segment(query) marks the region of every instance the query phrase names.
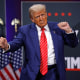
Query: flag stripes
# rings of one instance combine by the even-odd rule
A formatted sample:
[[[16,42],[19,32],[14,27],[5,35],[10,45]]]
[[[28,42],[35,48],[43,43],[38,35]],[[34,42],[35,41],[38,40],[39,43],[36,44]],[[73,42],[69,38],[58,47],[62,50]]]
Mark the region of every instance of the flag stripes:
[[[12,53],[11,52],[9,53],[3,53],[3,52],[0,48],[0,80],[20,80],[20,76],[22,65],[22,48],[21,48],[16,51]]]

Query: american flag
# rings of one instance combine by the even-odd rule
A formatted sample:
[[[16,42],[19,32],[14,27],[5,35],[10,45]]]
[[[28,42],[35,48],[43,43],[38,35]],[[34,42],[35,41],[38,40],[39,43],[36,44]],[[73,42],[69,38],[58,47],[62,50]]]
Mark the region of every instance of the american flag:
[[[0,80],[19,80],[20,79],[20,75],[22,64],[22,48],[19,49],[13,53],[9,52],[10,53],[3,53],[2,49],[0,49]]]

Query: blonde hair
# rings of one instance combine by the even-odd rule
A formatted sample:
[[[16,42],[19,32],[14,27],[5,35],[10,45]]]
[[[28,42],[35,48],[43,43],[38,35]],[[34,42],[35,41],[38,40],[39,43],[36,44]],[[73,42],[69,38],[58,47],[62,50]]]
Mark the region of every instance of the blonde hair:
[[[36,4],[32,5],[29,9],[29,17],[32,18],[34,12],[39,12],[37,11],[45,10],[46,12],[46,6],[43,4]]]

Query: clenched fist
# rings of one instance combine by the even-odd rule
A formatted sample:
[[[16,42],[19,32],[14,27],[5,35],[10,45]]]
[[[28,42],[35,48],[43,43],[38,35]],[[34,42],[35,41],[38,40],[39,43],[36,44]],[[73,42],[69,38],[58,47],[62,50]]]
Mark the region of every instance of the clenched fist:
[[[63,30],[67,33],[71,33],[72,31],[72,30],[69,24],[67,23],[69,22],[60,22],[59,24],[58,22],[58,27]]]
[[[9,46],[7,42],[6,38],[0,37],[0,48],[4,49],[5,51],[8,50]]]

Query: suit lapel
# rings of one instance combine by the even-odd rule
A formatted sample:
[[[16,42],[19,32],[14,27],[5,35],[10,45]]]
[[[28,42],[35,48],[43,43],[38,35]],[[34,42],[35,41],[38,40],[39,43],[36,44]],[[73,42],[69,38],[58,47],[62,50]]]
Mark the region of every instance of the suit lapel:
[[[54,47],[55,54],[56,58],[57,61],[58,59],[58,41],[57,32],[55,26],[48,24],[48,25],[50,29],[51,34]]]
[[[58,39],[56,35],[57,34],[53,32],[55,31],[51,31],[52,38],[54,46],[54,49],[56,58],[57,60],[58,54],[57,55],[58,52]]]
[[[39,42],[37,28],[36,30],[35,24],[32,24],[30,32],[30,34],[34,48],[36,52],[36,56],[40,63],[40,49]]]

